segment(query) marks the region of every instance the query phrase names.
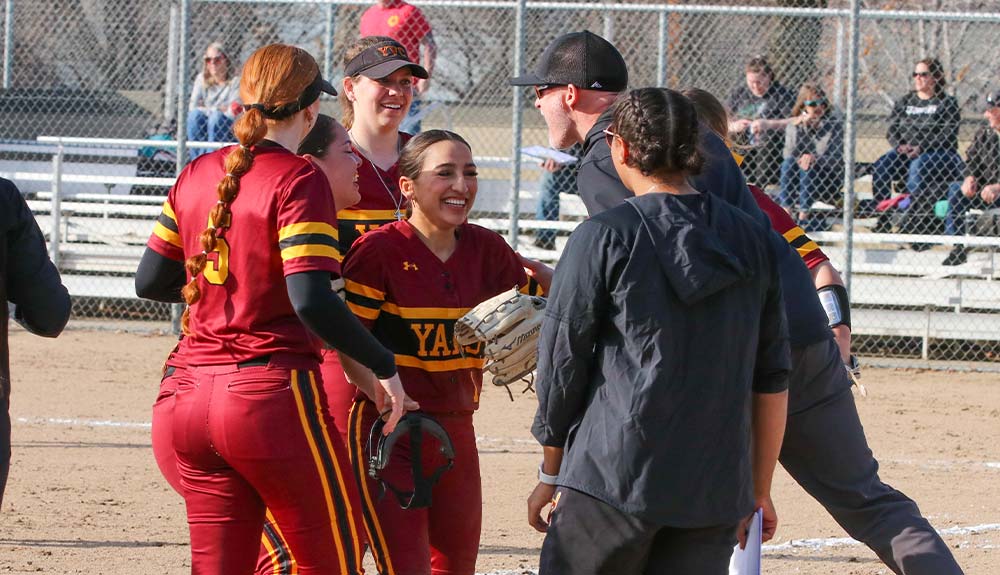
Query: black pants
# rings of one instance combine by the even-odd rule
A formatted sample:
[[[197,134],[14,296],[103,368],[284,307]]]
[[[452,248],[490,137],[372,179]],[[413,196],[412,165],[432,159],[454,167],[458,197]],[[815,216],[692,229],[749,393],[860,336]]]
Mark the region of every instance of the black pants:
[[[3,497],[9,472],[11,456],[11,422],[9,410],[10,406],[9,399],[9,386],[4,386],[5,388],[0,391],[4,396],[0,399],[0,507],[2,507]]]
[[[792,373],[790,379],[789,415],[779,460],[788,473],[815,499],[820,503],[851,537],[867,545],[894,573],[904,575],[961,575],[962,571],[940,536],[922,515],[915,502],[899,491],[881,481],[878,475],[878,465],[868,445],[836,343],[830,340],[808,346],[792,348]]]
[[[539,575],[726,575],[736,536],[737,524],[697,529],[685,529],[657,526],[625,513],[589,495],[564,487],[557,489],[557,503],[541,551]]]

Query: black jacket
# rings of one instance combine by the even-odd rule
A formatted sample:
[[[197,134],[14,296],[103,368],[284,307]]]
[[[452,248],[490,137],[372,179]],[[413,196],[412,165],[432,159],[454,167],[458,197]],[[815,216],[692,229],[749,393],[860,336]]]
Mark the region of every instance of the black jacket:
[[[750,512],[753,503],[750,452],[751,392],[770,393],[787,390],[789,348],[778,273],[767,229],[709,193],[680,197],[663,194],[650,194],[632,199],[581,224],[572,235],[555,272],[540,338],[537,386],[539,405],[532,431],[541,444],[566,448],[558,483],[589,494],[629,514],[659,525],[689,528],[733,523]]]
[[[809,271],[795,250],[779,234],[773,233],[771,238],[778,258],[786,314],[792,346],[805,346],[833,338],[826,315],[819,300]],[[612,114],[607,110],[586,135],[577,184],[579,194],[591,216],[617,206],[633,195],[621,182],[614,168],[603,132],[611,124]],[[747,186],[741,171],[722,139],[709,129],[700,129],[699,148],[707,159],[701,173],[690,181],[696,189],[716,196],[749,215],[763,226],[770,227],[770,221],[757,205]]]
[[[66,325],[70,311],[70,298],[54,265],[48,257],[43,236],[34,218],[16,186],[8,180],[0,179],[0,302],[0,385],[0,401],[7,399],[9,387],[8,302],[15,304],[15,319],[26,329],[34,334],[49,337],[56,337]]]
[[[920,99],[915,91],[907,94],[898,100],[892,110],[887,136],[890,145],[894,148],[902,144],[919,146],[922,152],[933,151],[957,151],[960,114],[957,102],[954,97],[944,94],[937,95],[927,100]]]
[[[967,159],[965,165],[965,176],[971,176],[975,177],[980,188],[988,185],[1000,183],[1000,134],[987,125],[979,129],[976,133],[972,144],[967,152]]]

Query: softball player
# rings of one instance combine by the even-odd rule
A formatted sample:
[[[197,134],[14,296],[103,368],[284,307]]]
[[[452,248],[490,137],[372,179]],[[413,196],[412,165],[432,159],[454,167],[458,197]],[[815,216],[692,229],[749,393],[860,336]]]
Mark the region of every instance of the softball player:
[[[340,98],[345,126],[349,129],[353,148],[362,161],[358,171],[361,198],[351,208],[338,204],[338,226],[341,255],[346,253],[356,239],[366,232],[402,218],[407,208],[406,200],[399,188],[398,154],[411,135],[398,131],[412,103],[414,78],[428,78],[427,70],[409,60],[403,46],[389,37],[373,36],[359,39],[345,52],[344,63],[345,75]],[[321,368],[335,422],[343,438],[347,437],[346,420],[357,390],[346,381],[338,355],[331,350],[324,350]]]
[[[327,180],[312,163],[291,153],[316,120],[320,92],[337,93],[320,75],[314,59],[302,49],[275,44],[257,50],[243,67],[241,96],[249,106],[234,128],[240,144],[205,155],[190,163],[171,190],[137,273],[136,286],[139,296],[175,302],[179,292],[189,306],[182,319],[185,335],[177,352],[185,367],[173,372],[177,387],[170,424],[181,489],[186,501],[191,538],[193,573],[251,573],[257,560],[266,510],[277,521],[300,573],[361,573],[355,488],[346,470],[346,450],[334,433],[318,371],[319,347],[316,335],[374,370],[393,405],[390,429],[402,413],[402,391],[391,354],[368,334],[330,290],[329,275],[338,272],[334,201]],[[344,139],[341,156],[353,166],[354,160]]]
[[[395,353],[405,391],[447,430],[455,449],[454,465],[433,488],[433,502],[429,508],[403,510],[392,496],[378,498],[378,487],[366,476],[364,446],[379,409],[361,394],[351,410],[349,443],[354,471],[362,492],[363,512],[379,572],[385,575],[472,575],[476,564],[481,526],[481,484],[472,414],[478,408],[484,365],[481,344],[460,349],[454,342],[454,322],[475,305],[516,285],[526,292],[540,293],[540,286],[526,276],[520,260],[499,234],[465,222],[477,192],[477,174],[469,145],[459,135],[435,129],[415,136],[400,156],[400,186],[412,210],[408,219],[388,224],[359,238],[343,262],[348,306]],[[403,485],[411,470],[406,438],[402,438],[393,452],[389,473],[394,484]],[[439,467],[442,456],[425,446],[421,453],[424,470]]]
[[[320,114],[312,130],[299,144],[299,154],[311,160],[326,176],[332,190],[335,205],[339,207],[350,207],[359,200],[356,169],[359,161],[352,149],[345,129],[333,118]],[[175,452],[172,441],[174,396],[185,365],[179,342],[167,357],[159,393],[153,407],[152,430],[154,456],[163,475],[174,490],[182,494]],[[272,517],[269,513],[265,522],[257,571],[258,575],[276,575],[296,572],[296,562]]]

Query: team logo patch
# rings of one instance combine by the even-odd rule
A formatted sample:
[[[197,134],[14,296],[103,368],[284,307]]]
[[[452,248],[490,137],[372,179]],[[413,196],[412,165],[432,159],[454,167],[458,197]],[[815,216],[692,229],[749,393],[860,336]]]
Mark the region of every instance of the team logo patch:
[[[408,261],[404,261],[403,264],[403,270],[406,271],[418,271],[418,267],[416,263],[412,263]]]

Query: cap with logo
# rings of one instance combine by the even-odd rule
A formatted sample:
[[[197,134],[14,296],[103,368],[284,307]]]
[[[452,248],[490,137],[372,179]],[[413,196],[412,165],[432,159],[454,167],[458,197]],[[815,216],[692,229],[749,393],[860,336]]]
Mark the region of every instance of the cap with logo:
[[[354,76],[360,74],[373,79],[385,78],[403,67],[409,67],[414,77],[422,79],[428,79],[429,75],[426,69],[410,60],[404,47],[396,41],[386,40],[369,47],[350,60],[345,67],[345,76]]]
[[[603,38],[588,31],[565,34],[556,39],[547,47],[538,60],[535,71],[510,79],[510,84],[515,86],[572,85],[586,89],[613,92],[619,92],[626,89],[628,82],[627,66],[622,56],[612,44]]]

